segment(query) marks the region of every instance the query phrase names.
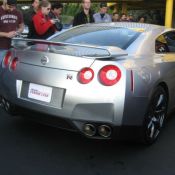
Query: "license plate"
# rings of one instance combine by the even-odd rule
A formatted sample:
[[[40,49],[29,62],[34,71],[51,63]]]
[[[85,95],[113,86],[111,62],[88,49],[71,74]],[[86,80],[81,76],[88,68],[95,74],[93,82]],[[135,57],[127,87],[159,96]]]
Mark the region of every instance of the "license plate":
[[[51,101],[52,93],[52,88],[50,87],[40,85],[31,83],[29,84],[28,97],[30,98],[41,101],[46,102],[50,103],[49,102]]]

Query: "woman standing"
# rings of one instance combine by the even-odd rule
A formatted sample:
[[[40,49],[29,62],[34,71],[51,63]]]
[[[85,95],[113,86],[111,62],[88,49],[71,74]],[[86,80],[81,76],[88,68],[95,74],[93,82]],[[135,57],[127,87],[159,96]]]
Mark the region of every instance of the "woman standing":
[[[33,25],[33,30],[34,28],[32,35],[31,33],[31,38],[40,39],[45,39],[49,37],[54,34],[56,30],[55,27],[55,21],[51,19],[50,19],[48,15],[51,9],[51,3],[49,1],[45,0],[46,1],[42,1],[40,5],[39,10],[33,17],[32,19]]]

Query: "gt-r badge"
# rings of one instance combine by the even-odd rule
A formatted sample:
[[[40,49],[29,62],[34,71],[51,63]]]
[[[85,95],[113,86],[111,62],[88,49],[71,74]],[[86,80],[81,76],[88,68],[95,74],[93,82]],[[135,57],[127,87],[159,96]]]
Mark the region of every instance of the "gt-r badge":
[[[72,80],[73,78],[73,76],[69,74],[68,73],[66,79],[68,80]]]
[[[43,65],[47,65],[45,64],[49,63],[49,58],[46,56],[45,56],[41,58],[41,62]]]

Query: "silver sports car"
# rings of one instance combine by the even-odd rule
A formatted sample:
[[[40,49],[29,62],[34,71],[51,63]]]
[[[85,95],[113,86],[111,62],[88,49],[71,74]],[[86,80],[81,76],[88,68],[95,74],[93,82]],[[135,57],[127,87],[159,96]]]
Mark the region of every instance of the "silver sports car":
[[[175,104],[175,30],[161,26],[147,24],[131,23],[102,23],[100,24],[87,24],[70,29],[60,34],[57,34],[47,40],[34,40],[17,38],[13,43],[13,49],[9,50],[3,59],[0,70],[0,92],[3,106],[6,111],[14,114],[18,114],[19,108],[23,111],[31,111],[36,114],[33,118],[63,128],[74,131],[77,131],[90,138],[102,139],[125,138],[139,139],[147,144],[151,144],[158,138],[166,120],[167,113],[171,111]],[[30,114],[28,117],[32,118]]]

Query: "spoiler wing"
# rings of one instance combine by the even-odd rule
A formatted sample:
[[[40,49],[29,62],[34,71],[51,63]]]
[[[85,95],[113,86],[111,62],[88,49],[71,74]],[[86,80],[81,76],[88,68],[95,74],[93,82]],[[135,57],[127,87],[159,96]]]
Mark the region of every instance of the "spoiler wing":
[[[57,42],[46,40],[33,39],[19,38],[14,38],[12,44],[13,42],[12,46],[17,49],[24,49],[28,47],[37,44],[50,46],[47,49],[47,51],[51,51],[51,52],[64,54],[66,53],[69,55],[79,56],[87,58],[89,58],[103,59],[107,58],[125,56],[129,54],[124,50],[120,49],[122,48],[111,46],[97,46],[91,45],[77,44],[61,42]],[[52,46],[61,46],[61,49],[58,49],[54,47],[50,47]],[[80,49],[77,49],[78,48]]]

